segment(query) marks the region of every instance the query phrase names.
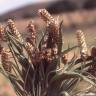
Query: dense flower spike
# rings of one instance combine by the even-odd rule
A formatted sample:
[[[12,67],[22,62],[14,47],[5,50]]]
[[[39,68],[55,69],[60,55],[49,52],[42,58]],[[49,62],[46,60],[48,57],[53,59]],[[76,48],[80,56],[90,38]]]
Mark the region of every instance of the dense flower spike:
[[[38,12],[39,16],[47,23],[48,21],[53,22],[55,22],[54,18],[53,18],[49,12],[45,9],[39,9]]]
[[[80,47],[81,56],[83,56],[85,58],[88,54],[87,44],[86,43],[84,33],[80,30],[79,29],[76,33],[78,42],[78,44]]]
[[[57,28],[58,24],[57,20],[54,19],[49,12],[45,9],[39,9],[38,14],[39,12],[39,16],[49,25],[54,26],[56,26]]]
[[[8,26],[11,31],[13,35],[15,35],[20,42],[24,42],[23,41],[22,37],[20,33],[17,29],[15,25],[14,20],[13,22],[10,18],[8,21]]]
[[[40,57],[37,55],[40,54],[36,51],[35,53],[34,47],[30,42],[26,42],[25,45],[26,50],[28,54],[28,56],[29,56],[32,63],[32,64],[36,64],[37,60],[38,62]]]
[[[1,53],[1,59],[2,65],[5,71],[10,72],[11,72],[12,68],[12,66],[10,60],[10,55],[9,50],[3,48],[2,52]]]
[[[54,19],[49,12],[45,9],[39,9],[39,11],[38,12],[40,17],[47,23],[48,23],[49,26],[51,23],[51,26],[58,26],[58,24],[57,20]]]
[[[59,32],[60,30],[59,30],[59,24],[58,24],[58,21],[54,19],[49,12],[46,9],[40,9],[38,12],[41,18],[47,23],[47,29],[49,33],[48,35],[50,35],[48,37],[47,47],[51,48],[52,46],[50,46],[50,44],[48,44],[49,41],[51,44],[55,44],[56,43],[57,44],[61,43],[59,41],[61,41],[59,40],[60,38],[59,38],[59,34],[61,33]],[[50,46],[50,47],[49,46]]]
[[[54,23],[48,22],[48,26],[47,27],[50,33],[48,34],[51,34],[53,39],[53,42],[58,43],[58,38],[59,40],[58,36],[59,38],[59,25],[58,25]]]
[[[28,52],[28,56],[29,56],[32,64],[37,64],[35,63],[39,62],[39,57],[40,59],[39,52],[34,52],[34,47],[30,42],[26,42],[25,45],[26,51]]]
[[[4,35],[4,28],[1,24],[0,27],[0,40],[4,41],[5,40]]]
[[[30,40],[32,42],[29,42],[33,45],[36,45],[36,30],[34,25],[32,21],[28,24],[28,28],[27,26],[29,32],[31,33]]]
[[[46,49],[45,52],[44,56],[47,61],[50,62],[52,59],[52,49],[50,48],[51,49]]]
[[[25,45],[26,50],[30,56],[31,58],[33,49],[32,43],[31,45],[29,42],[26,42]]]

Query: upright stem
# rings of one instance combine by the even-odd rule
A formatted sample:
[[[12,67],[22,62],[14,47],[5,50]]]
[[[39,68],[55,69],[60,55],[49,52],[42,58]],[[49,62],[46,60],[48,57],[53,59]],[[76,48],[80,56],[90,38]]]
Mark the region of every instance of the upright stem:
[[[16,64],[18,69],[19,69],[19,67],[16,59],[14,55],[13,49],[11,44],[10,41],[9,42],[8,46],[12,54],[14,60]]]

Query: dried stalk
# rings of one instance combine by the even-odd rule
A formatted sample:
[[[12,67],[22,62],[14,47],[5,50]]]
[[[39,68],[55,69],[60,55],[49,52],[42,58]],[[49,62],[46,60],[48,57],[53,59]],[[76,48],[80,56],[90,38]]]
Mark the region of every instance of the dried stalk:
[[[84,33],[80,30],[79,29],[76,33],[77,38],[78,42],[78,44],[80,47],[80,52],[82,57],[85,58],[87,57],[88,53],[87,45],[85,39]]]

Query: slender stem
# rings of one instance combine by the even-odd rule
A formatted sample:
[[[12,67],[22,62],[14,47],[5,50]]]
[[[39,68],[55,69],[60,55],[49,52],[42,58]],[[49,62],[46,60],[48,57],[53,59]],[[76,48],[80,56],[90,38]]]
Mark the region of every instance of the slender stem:
[[[24,92],[25,90],[25,89],[27,81],[28,74],[31,66],[29,65],[27,72],[25,76],[25,80],[23,81],[25,81],[24,86]]]
[[[14,73],[15,71],[16,76],[18,76],[13,66],[12,66]]]
[[[14,60],[18,68],[19,70],[19,68],[16,58],[15,58],[12,46],[10,43],[10,40],[8,46],[12,54]]]

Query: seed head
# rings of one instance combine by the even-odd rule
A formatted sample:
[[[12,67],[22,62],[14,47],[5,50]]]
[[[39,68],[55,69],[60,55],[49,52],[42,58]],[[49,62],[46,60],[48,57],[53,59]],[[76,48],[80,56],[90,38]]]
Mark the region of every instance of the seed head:
[[[16,36],[16,37],[20,42],[24,42],[23,41],[22,37],[20,33],[17,29],[15,25],[14,20],[13,22],[10,18],[8,21],[8,26],[14,36]]]
[[[50,34],[53,39],[53,42],[56,43],[58,43],[59,39],[58,41],[59,37],[59,26],[58,25],[54,23],[49,22],[47,23],[47,27],[49,34],[50,37]]]
[[[80,30],[79,29],[76,33],[78,42],[78,44],[80,47],[81,56],[86,57],[88,54],[87,44],[86,43],[84,33]]]
[[[47,25],[51,24],[51,27],[53,25],[54,27],[54,25],[57,26],[58,26],[58,23],[51,15],[46,9],[39,9],[38,12],[39,16],[47,23],[49,24]]]
[[[45,50],[44,58],[50,63],[52,60],[52,49],[50,48]]]
[[[59,38],[58,37],[59,37],[59,26],[58,23],[51,15],[46,9],[39,9],[38,13],[39,13],[39,16],[47,23],[47,28],[49,33],[49,36],[48,36],[48,42],[47,43],[50,41],[51,44],[51,39],[53,39],[52,41],[55,43],[58,43],[59,40],[58,40]],[[49,45],[48,43],[47,45]],[[50,38],[52,38],[50,39]],[[48,46],[47,47],[48,47]]]
[[[11,62],[10,59],[10,55],[9,50],[3,48],[3,49],[1,53],[1,59],[2,65],[5,71],[10,72],[11,72],[12,68]]]
[[[53,18],[49,12],[45,9],[39,9],[38,12],[39,16],[46,22],[50,21],[51,22],[55,22],[54,18]]]
[[[31,33],[30,40],[31,38],[31,44],[34,44],[32,45],[36,44],[36,30],[34,25],[32,21],[28,24],[28,28],[27,26],[29,32]]]
[[[25,45],[26,51],[28,52],[29,56],[32,56],[33,47],[32,44],[31,44],[28,42],[26,42]]]

